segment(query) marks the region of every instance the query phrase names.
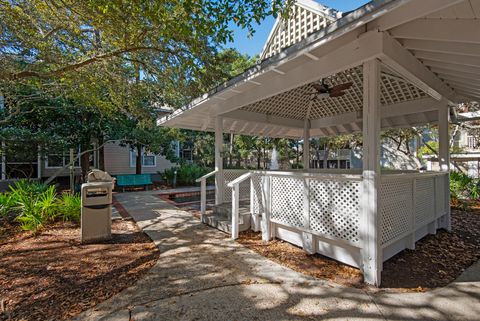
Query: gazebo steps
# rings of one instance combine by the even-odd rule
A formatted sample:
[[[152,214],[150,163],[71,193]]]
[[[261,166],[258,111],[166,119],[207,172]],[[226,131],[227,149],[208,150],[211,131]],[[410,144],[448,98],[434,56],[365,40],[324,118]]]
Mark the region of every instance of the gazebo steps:
[[[223,203],[223,204],[212,206],[212,213],[204,215],[202,219],[202,222],[208,225],[216,228],[222,231],[227,233],[231,233],[232,229],[232,207],[231,203]],[[248,202],[240,202],[239,213],[239,233],[250,229],[251,221],[250,206]]]

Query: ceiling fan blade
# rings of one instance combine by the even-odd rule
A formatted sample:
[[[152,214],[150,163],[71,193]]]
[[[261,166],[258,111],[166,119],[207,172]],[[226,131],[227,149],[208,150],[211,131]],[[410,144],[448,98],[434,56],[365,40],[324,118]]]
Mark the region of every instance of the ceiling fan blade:
[[[328,91],[328,87],[325,86],[325,85],[318,83],[312,83],[312,85],[315,89],[316,90],[321,93],[329,92]]]
[[[330,92],[336,92],[349,89],[353,84],[352,82],[348,82],[346,83],[340,84],[332,87],[330,88]]]
[[[335,91],[330,93],[330,97],[332,97],[333,98],[342,96],[346,94],[344,91]]]

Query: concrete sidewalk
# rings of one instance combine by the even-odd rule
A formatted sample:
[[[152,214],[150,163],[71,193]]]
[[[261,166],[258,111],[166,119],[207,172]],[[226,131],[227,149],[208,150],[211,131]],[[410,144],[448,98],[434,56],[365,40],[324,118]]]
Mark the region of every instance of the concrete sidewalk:
[[[141,281],[117,295],[78,316],[77,320],[266,320],[462,320],[480,320],[480,264],[473,267],[456,282],[447,287],[424,293],[368,293],[359,289],[342,287],[333,283],[314,279],[291,270],[275,263],[230,240],[226,234],[200,224],[192,215],[176,208],[156,197],[157,191],[116,194],[117,198],[141,227],[152,239],[161,251],[159,261]]]

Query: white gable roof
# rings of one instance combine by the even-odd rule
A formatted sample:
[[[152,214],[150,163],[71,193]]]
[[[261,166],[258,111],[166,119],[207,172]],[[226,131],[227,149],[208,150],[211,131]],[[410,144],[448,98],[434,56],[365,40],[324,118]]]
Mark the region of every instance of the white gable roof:
[[[289,18],[286,22],[280,17],[278,17],[271,31],[260,56],[261,60],[268,58],[278,53],[283,49],[288,47],[300,41],[305,38],[310,34],[323,28],[335,21],[342,13],[322,5],[316,1],[308,0],[298,0],[293,7]]]

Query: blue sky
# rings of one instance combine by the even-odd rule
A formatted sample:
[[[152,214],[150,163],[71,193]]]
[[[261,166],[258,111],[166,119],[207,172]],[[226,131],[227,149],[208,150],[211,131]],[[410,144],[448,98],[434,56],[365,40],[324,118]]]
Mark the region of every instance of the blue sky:
[[[227,44],[226,47],[234,47],[242,53],[246,53],[250,56],[260,53],[273,25],[276,20],[272,17],[268,17],[259,25],[255,27],[256,31],[252,38],[247,37],[248,32],[237,27],[234,27],[235,34],[233,43]],[[325,5],[343,12],[353,10],[370,1],[368,0],[316,0],[316,1]]]

